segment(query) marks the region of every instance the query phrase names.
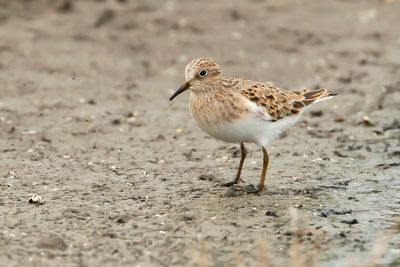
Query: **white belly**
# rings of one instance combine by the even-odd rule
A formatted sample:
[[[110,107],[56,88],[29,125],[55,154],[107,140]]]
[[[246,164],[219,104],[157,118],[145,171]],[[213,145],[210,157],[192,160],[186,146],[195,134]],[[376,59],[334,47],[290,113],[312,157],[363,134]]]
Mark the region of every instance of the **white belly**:
[[[226,142],[235,143],[255,143],[262,146],[268,146],[272,141],[278,137],[280,133],[295,124],[299,116],[292,116],[284,118],[274,122],[264,120],[258,116],[252,114],[247,117],[230,122],[217,125],[210,127],[199,126],[202,130],[215,138]]]

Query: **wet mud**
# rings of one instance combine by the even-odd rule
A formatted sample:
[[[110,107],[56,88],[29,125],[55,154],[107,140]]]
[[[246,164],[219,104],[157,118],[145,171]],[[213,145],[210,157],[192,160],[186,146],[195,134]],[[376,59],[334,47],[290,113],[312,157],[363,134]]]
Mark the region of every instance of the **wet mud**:
[[[350,262],[358,266],[366,262],[380,237],[400,219],[400,68],[399,1],[237,1],[94,1],[0,1],[0,191],[0,266],[195,266],[199,254],[213,266],[236,266],[239,261],[253,267],[257,259],[257,239],[265,243],[265,254],[276,263],[288,258],[288,249],[299,229],[302,249],[320,251],[318,266],[344,266]],[[340,96],[312,107],[299,122],[269,148],[270,160],[266,191],[256,194],[251,192],[261,172],[262,151],[252,144],[242,172],[243,184],[229,189],[222,185],[234,178],[240,155],[239,146],[215,140],[200,131],[190,117],[187,105],[189,95],[183,94],[170,104],[168,98],[184,79],[184,67],[189,60],[199,56],[213,56],[223,67],[227,75],[272,82],[290,89],[326,87]],[[379,262],[382,266],[398,266],[400,262],[400,238],[396,234],[389,242],[385,255]]]

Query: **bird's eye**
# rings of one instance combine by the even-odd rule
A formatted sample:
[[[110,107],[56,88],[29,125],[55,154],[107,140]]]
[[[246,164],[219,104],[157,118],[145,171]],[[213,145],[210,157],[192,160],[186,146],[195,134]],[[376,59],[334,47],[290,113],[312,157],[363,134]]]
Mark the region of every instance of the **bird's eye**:
[[[209,73],[205,70],[201,70],[199,73],[199,77],[204,77]]]

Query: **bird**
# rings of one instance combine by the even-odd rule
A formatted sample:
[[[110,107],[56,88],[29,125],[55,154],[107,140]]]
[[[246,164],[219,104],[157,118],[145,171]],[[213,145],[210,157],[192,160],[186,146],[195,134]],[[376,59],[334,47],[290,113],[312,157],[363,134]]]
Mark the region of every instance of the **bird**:
[[[171,101],[185,91],[190,90],[189,108],[193,118],[201,130],[215,138],[226,142],[240,144],[241,157],[235,179],[224,185],[231,186],[242,182],[241,173],[247,153],[245,143],[254,143],[261,146],[263,154],[263,165],[258,185],[257,192],[265,190],[265,184],[269,162],[268,146],[284,131],[296,123],[306,109],[315,103],[332,98],[337,93],[329,93],[327,89],[306,90],[291,91],[277,87],[270,83],[266,83],[245,79],[228,77],[224,75],[222,69],[212,57],[201,57],[190,61],[185,68],[185,80],[182,86],[175,90],[169,99]]]

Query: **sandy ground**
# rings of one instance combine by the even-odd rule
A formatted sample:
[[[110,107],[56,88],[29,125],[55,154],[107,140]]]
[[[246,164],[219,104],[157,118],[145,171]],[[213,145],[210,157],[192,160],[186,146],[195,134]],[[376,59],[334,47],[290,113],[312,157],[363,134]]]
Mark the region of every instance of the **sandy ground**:
[[[400,1],[300,1],[231,1],[4,1],[0,2],[0,159],[0,266],[193,266],[199,254],[208,260],[211,266],[235,266],[238,256],[248,267],[260,260],[256,248],[275,262],[285,261],[293,235],[289,207],[297,211],[303,249],[314,251],[319,247],[321,251],[319,266],[343,266],[352,261],[357,266],[366,261],[376,240],[399,219],[400,201],[400,56]],[[187,106],[188,94],[182,95],[173,102],[168,102],[169,95],[183,82],[183,70],[189,60],[199,56],[213,56],[228,75],[272,82],[290,89],[325,87],[340,94],[334,99],[318,104],[306,113],[300,122],[270,148],[271,161],[266,191],[257,195],[246,193],[246,186],[257,183],[261,168],[262,153],[258,147],[250,145],[243,173],[246,185],[232,189],[220,186],[234,177],[239,159],[239,146],[214,140],[199,130],[190,117]],[[380,263],[384,266],[400,266],[400,237],[394,235]],[[28,203],[30,193],[43,196],[44,205]],[[269,245],[255,245],[255,240]]]

